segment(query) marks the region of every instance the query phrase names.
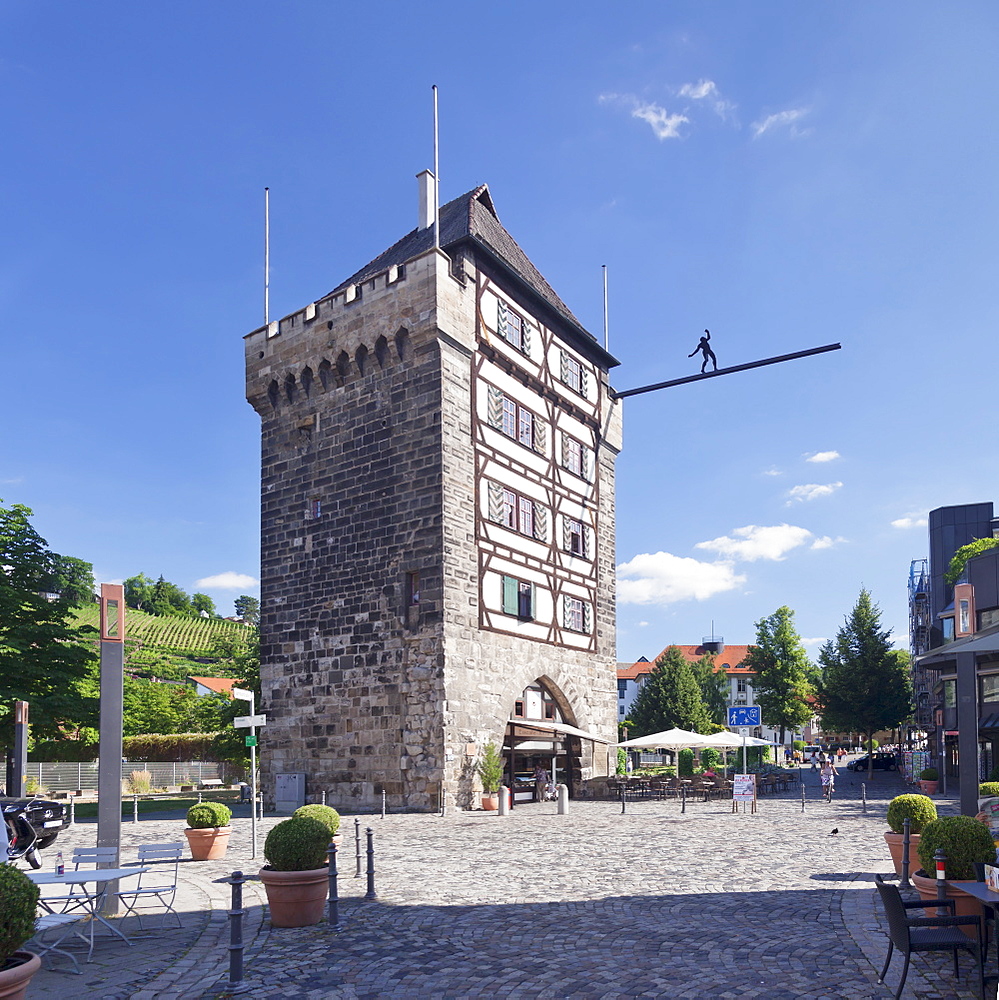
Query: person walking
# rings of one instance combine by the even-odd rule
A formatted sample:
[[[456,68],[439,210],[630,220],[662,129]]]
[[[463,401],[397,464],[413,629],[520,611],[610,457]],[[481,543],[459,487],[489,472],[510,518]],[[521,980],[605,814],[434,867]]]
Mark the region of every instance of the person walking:
[[[540,761],[538,761],[534,770],[536,801],[542,802],[546,800],[546,792],[549,779],[548,771],[543,767]]]

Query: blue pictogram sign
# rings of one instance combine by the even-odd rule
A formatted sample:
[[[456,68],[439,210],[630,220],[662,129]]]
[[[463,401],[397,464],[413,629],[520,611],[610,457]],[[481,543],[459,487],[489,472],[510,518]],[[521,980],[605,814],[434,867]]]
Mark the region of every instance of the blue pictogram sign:
[[[728,708],[728,725],[730,728],[762,726],[761,709],[759,706],[734,706]]]

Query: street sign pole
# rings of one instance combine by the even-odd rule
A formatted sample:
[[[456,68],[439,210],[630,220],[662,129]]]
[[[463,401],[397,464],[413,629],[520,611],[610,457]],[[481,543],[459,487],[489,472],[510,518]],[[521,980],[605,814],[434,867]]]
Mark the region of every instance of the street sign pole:
[[[255,696],[253,692],[233,687],[232,691],[233,697],[250,703],[250,716],[234,719],[234,725],[238,728],[249,728],[250,736],[248,740],[250,744],[251,757],[251,858],[257,858],[257,786],[256,727],[258,723],[263,724],[264,716],[257,717],[255,713]]]

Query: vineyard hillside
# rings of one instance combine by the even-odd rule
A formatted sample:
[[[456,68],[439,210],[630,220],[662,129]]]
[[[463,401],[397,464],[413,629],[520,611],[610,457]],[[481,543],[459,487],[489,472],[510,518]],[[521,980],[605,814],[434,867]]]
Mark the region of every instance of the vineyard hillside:
[[[222,619],[179,616],[157,616],[128,608],[126,612],[125,667],[131,673],[171,680],[184,680],[190,675],[229,676],[231,672],[215,651],[215,641],[219,639],[238,644],[249,643],[256,631],[250,626]],[[99,604],[75,608],[73,613],[79,624],[99,628]]]

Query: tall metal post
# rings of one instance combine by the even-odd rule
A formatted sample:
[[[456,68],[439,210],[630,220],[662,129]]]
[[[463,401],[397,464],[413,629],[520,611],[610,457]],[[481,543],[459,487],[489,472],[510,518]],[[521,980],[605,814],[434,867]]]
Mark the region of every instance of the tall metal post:
[[[100,620],[101,633],[100,648],[100,704],[97,847],[113,847],[115,854],[112,862],[99,864],[98,867],[118,867],[121,836],[123,713],[123,679],[125,624],[125,602],[123,585],[101,583]],[[111,882],[104,896],[102,915],[111,916],[118,912],[118,882]]]
[[[14,707],[14,747],[10,770],[9,785],[6,795],[17,798],[25,797],[25,790],[27,762],[29,703],[25,701],[17,700]]]

